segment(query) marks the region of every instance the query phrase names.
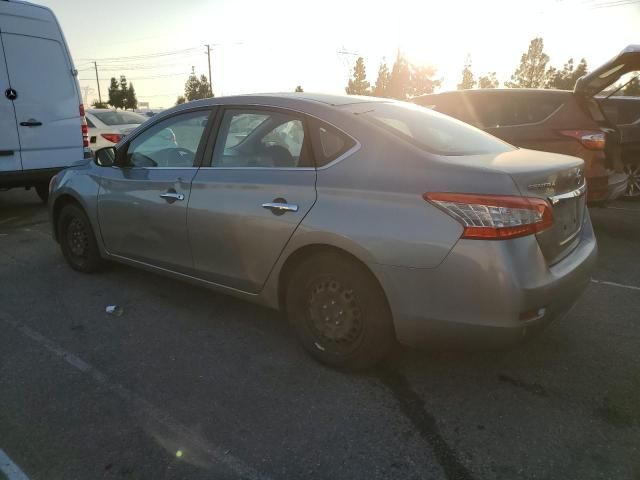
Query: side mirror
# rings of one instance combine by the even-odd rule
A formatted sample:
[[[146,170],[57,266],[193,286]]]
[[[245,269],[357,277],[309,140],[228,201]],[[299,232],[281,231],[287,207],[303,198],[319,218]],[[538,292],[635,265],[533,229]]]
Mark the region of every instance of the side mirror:
[[[105,167],[110,167],[115,164],[116,154],[116,149],[113,147],[105,147],[95,151],[95,162],[98,166]]]

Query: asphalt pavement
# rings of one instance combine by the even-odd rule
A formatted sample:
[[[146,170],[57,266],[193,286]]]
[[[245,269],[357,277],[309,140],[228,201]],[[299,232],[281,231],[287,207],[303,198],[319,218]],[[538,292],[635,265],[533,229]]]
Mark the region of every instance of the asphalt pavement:
[[[566,318],[554,323],[530,344],[505,352],[454,349],[428,350],[399,349],[375,372],[357,375],[336,372],[314,362],[297,345],[279,313],[153,274],[113,264],[100,274],[82,275],[68,268],[50,234],[46,211],[33,191],[0,192],[0,450],[28,479],[296,479],[300,478],[339,479],[640,479],[640,203],[621,202],[591,212],[600,248],[599,263],[591,285]],[[119,304],[124,310],[120,317],[104,313],[106,305]]]

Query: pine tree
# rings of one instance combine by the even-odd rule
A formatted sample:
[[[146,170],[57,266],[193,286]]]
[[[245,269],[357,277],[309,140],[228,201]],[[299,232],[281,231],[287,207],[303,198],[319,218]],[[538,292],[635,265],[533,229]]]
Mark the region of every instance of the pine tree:
[[[621,94],[625,96],[640,96],[640,80],[636,76],[630,83],[629,82],[623,90],[622,88]]]
[[[461,83],[457,85],[457,89],[460,90],[472,89],[476,84],[476,80],[475,82],[474,76],[471,70],[471,59],[468,54],[462,73],[462,79]]]
[[[587,73],[587,63],[585,59],[581,59],[580,63],[574,69],[574,61],[571,57],[564,65],[562,70],[559,70],[553,67],[549,67],[547,74],[546,87],[555,89],[572,90],[574,87],[578,79]]]
[[[213,96],[211,89],[206,76],[202,74],[199,79],[194,73],[192,73],[185,84],[185,97],[187,101],[190,101],[207,98]]]
[[[433,93],[434,89],[440,86],[441,80],[434,79],[436,72],[435,66],[423,66],[417,67],[410,64],[410,87],[408,91],[409,96],[413,97]]]
[[[123,104],[123,100],[122,95],[119,84],[115,77],[111,77],[110,84],[108,91],[108,99],[107,103],[113,107],[117,109],[118,108],[122,108]]]
[[[366,79],[366,69],[363,57],[358,57],[353,70],[353,78],[349,79],[348,85],[345,89],[346,93],[350,95],[367,95],[369,92],[370,83]]]
[[[499,86],[499,82],[496,76],[496,72],[490,72],[486,75],[480,76],[478,80],[478,87],[482,89],[491,88],[496,88]]]
[[[545,86],[546,74],[546,67],[550,57],[544,53],[544,43],[542,38],[538,37],[531,41],[527,52],[522,55],[520,65],[513,74],[510,82],[506,82],[506,86],[512,88],[541,88]]]
[[[126,93],[126,108],[131,108],[129,109],[135,110],[138,106],[138,102],[133,84],[131,83],[130,82],[127,90]]]
[[[411,82],[411,72],[409,64],[406,59],[398,49],[396,59],[393,65],[389,80],[388,91],[388,97],[405,101],[412,91]]]
[[[383,62],[379,65],[378,75],[376,80],[375,85],[372,91],[372,95],[378,97],[388,97],[388,93],[390,78],[390,73],[388,67],[386,63],[383,58]]]

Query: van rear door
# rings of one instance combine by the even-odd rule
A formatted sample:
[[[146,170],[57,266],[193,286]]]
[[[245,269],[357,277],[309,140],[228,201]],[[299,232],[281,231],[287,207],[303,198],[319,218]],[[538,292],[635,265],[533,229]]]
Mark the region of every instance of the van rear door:
[[[11,87],[7,73],[2,43],[0,40],[0,172],[17,171],[21,171],[20,153],[20,149],[13,103],[9,98],[12,96]]]
[[[83,159],[84,155],[79,106],[80,102],[78,87],[70,57],[59,26],[52,12],[48,9],[34,5],[0,1],[0,29],[8,73],[12,88],[18,93],[13,103],[21,148],[22,166],[24,170],[43,169],[63,167]]]

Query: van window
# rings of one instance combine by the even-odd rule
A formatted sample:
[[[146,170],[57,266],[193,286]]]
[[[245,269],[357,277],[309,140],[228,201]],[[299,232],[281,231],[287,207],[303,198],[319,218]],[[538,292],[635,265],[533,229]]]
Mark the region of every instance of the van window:
[[[455,156],[506,152],[514,149],[514,147],[480,130],[460,121],[415,105],[395,103],[372,103],[370,109],[358,115],[417,146],[435,154]]]

